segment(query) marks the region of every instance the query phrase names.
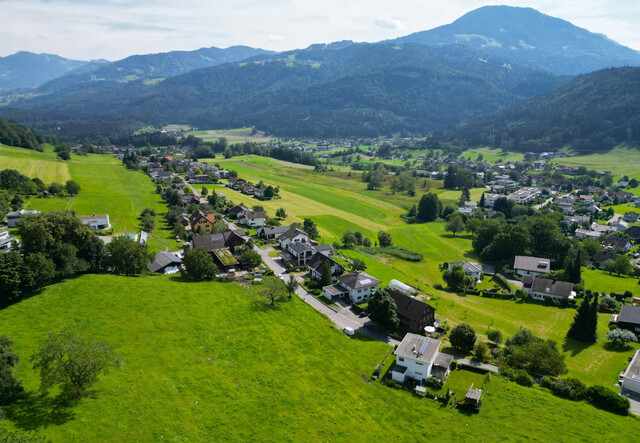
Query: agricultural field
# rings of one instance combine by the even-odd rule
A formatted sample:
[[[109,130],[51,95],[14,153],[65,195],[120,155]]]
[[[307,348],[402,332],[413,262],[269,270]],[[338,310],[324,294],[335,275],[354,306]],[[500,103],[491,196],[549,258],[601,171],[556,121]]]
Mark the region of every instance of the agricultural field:
[[[509,161],[515,162],[522,161],[524,157],[523,153],[509,152],[504,152],[499,148],[492,148],[487,147],[483,148],[479,148],[469,149],[461,153],[462,156],[473,161],[477,159],[481,153],[484,161],[494,163],[505,163]]]
[[[166,205],[155,191],[155,186],[150,178],[142,172],[127,170],[120,161],[111,156],[94,154],[83,156],[72,154],[71,159],[64,162],[58,161],[56,155],[50,147],[43,153],[17,148],[0,147],[0,164],[6,164],[31,177],[38,176],[48,185],[53,177],[58,177],[54,180],[62,183],[71,178],[82,187],[78,196],[64,199],[58,198],[32,198],[26,202],[25,207],[42,211],[63,210],[73,210],[79,215],[108,214],[115,234],[140,232],[138,216],[144,208],[155,209],[158,214],[156,218],[156,231],[149,236],[148,244],[152,250],[163,250],[172,244],[169,239],[170,233],[161,215],[166,212]]]
[[[566,158],[553,159],[553,163],[559,165],[573,166],[575,167],[584,166],[588,169],[594,169],[599,172],[605,170],[611,171],[614,175],[614,183],[620,176],[627,175],[631,178],[640,179],[640,149],[624,145],[621,145],[608,152],[595,154],[568,157]]]
[[[1,429],[26,431],[51,441],[74,441],[78,440],[147,441],[240,440],[369,441],[383,436],[396,441],[435,439],[467,440],[471,432],[478,440],[547,440],[549,435],[581,441],[633,441],[640,430],[640,420],[635,416],[621,417],[595,408],[585,403],[562,400],[538,388],[525,388],[495,376],[483,382],[483,407],[478,414],[468,414],[367,379],[392,348],[385,344],[361,337],[350,338],[339,332],[328,320],[297,298],[264,311],[241,284],[182,283],[178,277],[155,276],[132,278],[103,275],[87,275],[46,288],[43,293],[0,310],[0,330],[15,340],[14,348],[21,359],[17,373],[29,395],[4,411],[7,420],[0,422]],[[92,395],[69,407],[57,407],[51,397],[39,396],[37,375],[28,359],[49,331],[69,326],[81,334],[98,338],[113,346],[122,364],[102,377],[92,389]],[[479,383],[477,375],[457,370],[450,381],[461,396],[468,382]]]
[[[246,141],[259,142],[267,142],[273,139],[269,136],[268,136],[262,131],[256,131],[251,127],[242,127],[244,128],[226,129],[200,130],[188,132],[184,135],[193,135],[203,139],[205,141],[215,141],[220,138],[226,138],[229,143],[243,143]]]
[[[53,152],[51,148],[47,148],[45,152],[39,152],[18,147],[11,147],[6,145],[0,144],[0,170],[5,169],[14,169],[32,178],[39,177],[44,183],[48,184],[55,182],[63,184],[71,178],[69,173],[67,164],[58,158]]]

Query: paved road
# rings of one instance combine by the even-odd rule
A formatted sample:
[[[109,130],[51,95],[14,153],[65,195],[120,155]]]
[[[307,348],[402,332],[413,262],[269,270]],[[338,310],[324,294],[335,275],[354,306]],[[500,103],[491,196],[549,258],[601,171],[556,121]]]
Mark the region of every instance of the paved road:
[[[190,184],[186,181],[184,177],[178,175],[182,180],[185,186],[189,186],[196,197],[201,198],[200,192],[197,189],[196,191],[195,185]]]
[[[532,207],[536,210],[538,210],[542,208],[547,205],[553,201],[553,197],[550,197],[542,203],[537,205],[535,205]]]
[[[335,323],[338,328],[350,327],[358,332],[380,341],[393,345],[398,345],[400,341],[388,336],[376,329],[373,322],[367,318],[361,318],[356,315],[349,309],[333,308],[323,303],[310,294],[300,285],[296,291],[296,295],[315,309],[326,316]],[[264,249],[254,246],[254,249],[260,254],[263,261],[276,275],[283,274],[286,272],[282,259],[270,257],[268,253],[275,249],[268,247]]]
[[[470,360],[465,358],[457,358],[458,363],[474,367],[479,368],[492,372],[497,373],[499,372],[499,368],[497,366],[489,364],[479,362],[474,360]]]

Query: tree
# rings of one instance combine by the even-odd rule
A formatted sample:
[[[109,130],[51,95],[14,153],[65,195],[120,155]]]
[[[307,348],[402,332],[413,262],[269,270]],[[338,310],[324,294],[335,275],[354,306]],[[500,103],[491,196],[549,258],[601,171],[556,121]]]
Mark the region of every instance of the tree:
[[[370,248],[372,245],[371,240],[368,238],[363,238],[362,245],[367,248]]]
[[[211,280],[215,278],[218,272],[218,269],[211,255],[204,250],[201,246],[197,248],[186,251],[182,263],[183,267],[181,271],[181,276],[194,280]]]
[[[400,181],[398,177],[394,177],[391,181],[390,185],[390,189],[392,192],[392,194],[395,194],[401,187]]]
[[[262,285],[256,286],[256,294],[259,300],[264,300],[268,302],[270,306],[274,306],[276,302],[283,301],[287,298],[285,294],[287,290],[286,285],[278,278],[268,277],[263,280]]]
[[[23,390],[20,382],[15,378],[14,373],[15,367],[19,361],[18,357],[12,349],[13,341],[5,335],[0,335],[0,406],[4,406],[10,404]]]
[[[478,207],[483,208],[485,207],[485,193],[483,192],[480,199],[478,206]]]
[[[521,345],[517,345],[513,343],[505,350],[507,365],[517,369],[523,369],[535,376],[559,376],[567,371],[564,356],[558,349],[557,344],[552,340],[543,340],[534,336],[533,339]]]
[[[152,232],[155,228],[155,218],[149,214],[145,214],[141,219],[141,225],[143,230],[148,232]]]
[[[422,196],[418,205],[417,220],[421,222],[430,222],[435,221],[439,217],[441,210],[441,204],[438,197],[435,193],[430,192]]]
[[[465,225],[462,219],[462,215],[456,214],[446,223],[445,230],[452,233],[455,237],[456,232],[460,232],[464,230],[465,229]]]
[[[382,247],[387,247],[392,245],[392,238],[390,234],[382,230],[378,232],[378,242],[381,248]]]
[[[573,283],[580,283],[581,279],[582,255],[582,251],[579,247],[576,256],[571,260],[570,260],[566,270],[569,281]]]
[[[320,286],[322,287],[326,286],[331,285],[333,281],[333,277],[331,271],[331,266],[329,260],[325,260],[324,264],[323,265],[321,276],[319,283]]]
[[[470,201],[471,199],[469,189],[465,187],[465,188],[462,189],[461,195],[459,199],[459,206],[465,206],[466,202]]]
[[[500,330],[490,328],[487,332],[487,338],[495,345],[500,345],[502,342],[502,335]]]
[[[489,350],[487,344],[483,342],[479,342],[475,345],[474,352],[474,356],[476,360],[480,361],[484,361],[489,353]]]
[[[309,218],[305,218],[303,224],[303,231],[306,232],[311,239],[315,239],[319,238],[319,234],[315,222]]]
[[[38,351],[32,356],[33,368],[39,370],[41,382],[41,388],[44,392],[56,385],[60,385],[63,394],[71,398],[79,398],[83,396],[88,388],[97,381],[100,374],[108,372],[109,367],[118,367],[118,360],[111,347],[90,337],[83,337],[66,329],[51,333],[41,344]]]
[[[464,291],[468,287],[473,285],[474,281],[473,277],[466,275],[461,265],[456,265],[449,269],[445,270],[443,273],[443,279],[447,284],[449,288],[455,291]]]
[[[616,268],[616,263],[615,261],[611,259],[606,259],[602,264],[603,269],[611,274],[616,271],[617,267]]]
[[[240,259],[242,263],[246,263],[251,267],[257,267],[262,263],[262,259],[259,253],[252,249],[247,249],[240,254]]]
[[[628,257],[624,255],[619,255],[615,261],[615,272],[619,275],[631,275],[633,272],[633,267],[630,262]]]
[[[471,326],[465,323],[462,323],[455,326],[451,331],[449,335],[449,339],[452,346],[460,350],[466,355],[470,353],[474,348],[476,340],[476,333]]]
[[[65,188],[68,195],[73,196],[77,195],[80,192],[81,188],[79,184],[72,180],[68,180],[67,182],[66,180]]]
[[[577,311],[573,321],[567,334],[568,337],[579,341],[588,342],[595,342],[596,338],[594,335],[597,328],[597,303],[596,307],[595,318],[593,311],[593,305],[591,302],[591,296],[587,294]],[[597,297],[594,297],[594,303],[596,303]],[[594,317],[595,319],[595,329],[594,327]]]
[[[629,330],[616,328],[609,331],[606,336],[608,340],[612,342],[616,346],[625,344],[630,342],[634,343],[638,341],[637,337],[635,333]]]
[[[395,301],[384,289],[377,289],[371,296],[368,303],[369,318],[379,324],[384,329],[388,331],[395,331],[399,325],[399,321],[396,310],[397,308]]]
[[[126,236],[120,236],[112,240],[106,247],[108,257],[107,260],[108,265],[115,274],[123,274],[127,276],[133,276],[146,272],[146,266],[151,257],[148,253],[146,244],[141,244]]]
[[[355,235],[351,232],[350,231],[346,231],[343,235],[341,240],[344,248],[349,248],[353,246],[357,243]]]
[[[291,297],[292,299],[292,294],[298,289],[299,285],[298,281],[295,279],[294,275],[289,275],[289,279],[286,283],[286,288],[290,299]]]
[[[209,191],[208,190],[205,186],[202,186],[201,193],[202,196],[205,197],[207,196]]]
[[[282,220],[287,218],[287,214],[284,208],[278,208],[275,213],[277,218],[282,219]]]
[[[351,267],[350,268],[351,272],[358,272],[366,270],[366,265],[364,261],[360,259],[354,258],[353,258],[351,263]]]

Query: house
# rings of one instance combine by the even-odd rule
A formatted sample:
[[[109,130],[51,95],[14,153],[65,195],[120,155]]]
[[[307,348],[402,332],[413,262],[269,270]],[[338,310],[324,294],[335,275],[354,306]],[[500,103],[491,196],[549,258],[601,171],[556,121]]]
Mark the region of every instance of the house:
[[[441,341],[412,333],[407,333],[394,352],[396,359],[396,363],[392,371],[392,379],[399,383],[404,383],[407,378],[413,379],[419,382],[425,381],[433,375],[444,380],[449,372],[449,367],[453,357],[447,354],[442,354],[438,351],[441,345]]]
[[[295,228],[291,228],[282,234],[277,238],[281,248],[286,251],[288,247],[291,243],[296,243],[301,242],[305,243],[309,241],[308,235],[303,231],[299,229]]]
[[[558,207],[564,214],[568,214],[572,213],[574,209],[573,206],[574,202],[565,198],[559,198],[561,199],[557,199],[555,203],[556,203]]]
[[[591,204],[587,209],[588,212],[592,214],[596,214],[603,211],[602,210],[599,206],[598,206],[594,204]]]
[[[320,253],[328,257],[331,257],[335,255],[335,251],[332,245],[330,244],[322,244],[314,246],[315,251]]]
[[[289,230],[291,228],[288,226],[283,226],[271,227],[265,226],[257,230],[257,234],[259,238],[266,240],[271,240],[275,239],[282,234]]]
[[[316,252],[307,263],[309,271],[310,277],[315,280],[321,280],[323,270],[326,262],[328,262],[330,267],[332,277],[335,282],[338,276],[343,274],[344,270],[341,265],[329,257],[322,253],[318,251]]]
[[[92,230],[96,231],[103,230],[107,230],[111,228],[108,214],[99,215],[94,214],[90,216],[78,216],[78,217],[84,225],[90,226]]]
[[[425,326],[433,325],[435,318],[435,309],[431,306],[401,292],[392,288],[387,287],[386,291],[396,303],[396,311],[399,321],[400,327],[410,332],[417,333],[424,333]]]
[[[355,273],[349,273],[338,276],[336,284],[323,287],[323,295],[331,301],[335,298],[341,298],[348,297],[354,303],[360,303],[368,300],[370,296],[381,282],[373,277],[364,272],[359,272]]]
[[[246,241],[243,231],[227,229],[221,233],[197,236],[192,239],[193,248],[203,247],[207,252],[212,253],[216,250],[227,248],[233,250],[243,246]]]
[[[622,379],[622,389],[640,395],[640,350],[637,350],[628,367],[624,373]]]
[[[10,235],[9,235],[8,231],[0,232],[0,252],[8,252],[15,248],[18,245],[19,241]]]
[[[26,215],[33,214],[39,214],[42,212],[35,210],[25,210],[23,209],[19,211],[12,211],[7,213],[6,216],[7,226],[10,228],[15,228],[22,217]]]
[[[604,235],[614,231],[615,230],[612,226],[598,224],[597,222],[593,222],[590,227],[590,230]]]
[[[197,210],[189,219],[190,225],[193,232],[198,233],[203,233],[210,232],[213,228],[215,221],[215,214],[206,214],[200,210]]]
[[[599,251],[594,254],[592,261],[593,265],[598,268],[601,268],[604,262],[608,260],[612,260],[614,261],[618,258],[618,254],[612,251]]]
[[[473,389],[473,382],[465,395],[464,404],[466,407],[471,408],[478,410],[481,405],[481,401],[482,391],[478,389]]]
[[[631,239],[635,241],[636,241],[640,239],[640,226],[630,226],[625,232],[629,237]]]
[[[525,276],[522,280],[524,289],[527,291],[532,299],[542,301],[549,297],[556,303],[560,303],[562,299],[574,299],[576,294],[573,290],[573,283],[529,276]]]
[[[155,256],[153,261],[148,262],[147,267],[149,271],[153,273],[172,274],[177,273],[182,262],[181,258],[174,254],[166,252],[158,252]]]
[[[505,198],[505,196],[501,194],[498,194],[493,193],[489,194],[485,194],[485,207],[488,208],[492,208],[494,205],[496,200],[500,198]]]
[[[264,224],[266,217],[266,213],[261,211],[260,212],[248,211],[242,216],[238,218],[238,223],[255,228],[259,228],[264,226]]]
[[[287,251],[280,254],[281,257],[285,263],[285,264],[295,266],[295,267],[306,266],[307,263],[312,257],[316,252],[313,246],[308,243],[302,242],[297,242],[295,243],[290,243],[287,247]]]
[[[639,221],[638,220],[640,216],[637,212],[633,211],[629,211],[631,212],[626,212],[623,217],[625,222],[631,223],[635,223]]]
[[[540,188],[528,187],[524,187],[508,195],[506,199],[512,200],[519,204],[525,204],[537,197],[541,194]]]
[[[245,213],[250,211],[249,209],[241,205],[237,205],[227,210],[227,215],[233,218],[239,219],[241,217],[245,215]]]
[[[619,218],[614,221],[610,223],[609,224],[613,231],[617,232],[621,232],[625,231],[628,227],[629,226],[628,222],[625,221],[620,218]]]
[[[475,282],[481,280],[483,272],[482,267],[480,264],[473,262],[466,261],[462,262],[457,262],[445,263],[444,269],[451,269],[455,266],[460,265],[466,275],[473,277]]]
[[[618,319],[618,327],[622,329],[626,329],[635,332],[640,338],[640,307],[629,305],[623,305],[620,312]]]
[[[516,256],[514,262],[514,269],[518,275],[523,276],[529,275],[532,276],[537,276],[549,273],[550,271],[550,260],[548,259],[525,256]]]
[[[181,197],[183,204],[187,205],[188,204],[200,204],[201,202],[201,198],[193,194],[187,195],[182,194]]]
[[[588,238],[592,239],[596,239],[603,235],[604,234],[603,232],[587,230],[583,229],[576,229],[575,234],[574,232],[575,238],[581,239]]]
[[[614,250],[618,252],[628,252],[632,246],[629,240],[621,237],[613,236],[603,241],[602,244],[603,247],[608,250]]]

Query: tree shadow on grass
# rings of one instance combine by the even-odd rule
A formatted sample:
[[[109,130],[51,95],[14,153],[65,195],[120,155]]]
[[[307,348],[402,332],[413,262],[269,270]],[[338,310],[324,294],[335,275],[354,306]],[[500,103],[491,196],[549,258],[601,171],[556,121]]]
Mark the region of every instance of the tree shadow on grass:
[[[67,399],[61,396],[53,397],[40,393],[28,392],[5,409],[6,418],[11,421],[18,427],[24,430],[34,430],[52,425],[61,425],[68,421],[72,420],[75,416],[71,409],[72,403]]]
[[[579,353],[595,344],[596,343],[590,343],[578,341],[567,337],[565,337],[565,340],[562,346],[563,352],[571,352],[571,356],[573,357],[579,354]]]
[[[608,342],[603,345],[604,349],[610,352],[615,352],[620,353],[629,352],[633,350],[634,348],[628,344],[615,344],[612,342]]]

